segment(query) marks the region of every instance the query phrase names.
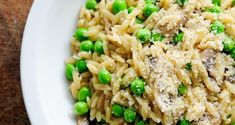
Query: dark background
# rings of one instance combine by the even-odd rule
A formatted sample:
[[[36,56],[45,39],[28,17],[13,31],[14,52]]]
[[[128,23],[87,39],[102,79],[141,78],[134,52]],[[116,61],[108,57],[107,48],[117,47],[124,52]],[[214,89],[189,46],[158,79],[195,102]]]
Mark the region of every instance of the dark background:
[[[21,87],[20,76],[20,52],[23,33],[24,28],[27,17],[32,4],[32,0],[0,0],[0,125],[30,125],[30,124],[25,108],[23,100]]]

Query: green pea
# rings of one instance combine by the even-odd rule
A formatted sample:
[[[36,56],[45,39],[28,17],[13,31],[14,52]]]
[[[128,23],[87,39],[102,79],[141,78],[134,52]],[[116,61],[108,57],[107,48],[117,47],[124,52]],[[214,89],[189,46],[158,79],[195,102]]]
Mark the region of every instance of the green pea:
[[[101,82],[103,84],[108,84],[111,80],[111,74],[105,69],[101,69],[98,74],[98,78],[99,82]]]
[[[125,0],[114,0],[114,2],[112,8],[113,13],[116,14],[123,10],[127,9],[127,5]]]
[[[97,40],[94,45],[94,51],[98,53],[99,54],[103,54],[104,53],[103,46],[103,42],[101,40]]]
[[[187,93],[187,88],[184,84],[180,84],[178,88],[178,92],[180,96],[181,94],[181,96]]]
[[[79,73],[82,73],[88,71],[87,64],[86,66],[86,61],[83,59],[79,59],[81,60],[77,60],[75,63],[76,68],[78,69]]]
[[[141,19],[137,17],[136,18],[135,22],[139,24],[143,23],[144,21]]]
[[[86,28],[78,28],[75,32],[74,36],[76,40],[81,41],[88,39],[88,35],[87,37],[86,35],[88,31],[88,29]]]
[[[67,80],[68,80],[72,81],[73,79],[73,74],[72,74],[74,69],[74,65],[72,64],[66,64],[66,68],[65,72]]]
[[[95,10],[96,9],[97,1],[95,0],[87,0],[86,3],[86,5],[85,5],[88,10]]]
[[[176,3],[181,6],[183,6],[185,3],[186,2],[189,0],[176,0]]]
[[[83,87],[79,90],[78,95],[78,100],[81,101],[86,102],[87,98],[87,97],[91,97],[91,90],[90,89],[86,87]]]
[[[232,1],[233,6],[235,6],[235,0]]]
[[[221,9],[218,5],[214,5],[213,7],[208,9],[207,11],[213,13],[221,13],[222,10]]]
[[[137,124],[138,125],[147,125],[147,123],[145,121],[141,120],[142,121],[138,121]]]
[[[124,120],[129,123],[131,123],[135,121],[136,117],[136,111],[132,108],[128,108],[124,110]]]
[[[235,45],[235,41],[233,41],[233,40],[229,38],[225,38],[223,42],[223,51],[228,52],[232,51],[232,49],[233,49]]]
[[[182,32],[180,32],[174,36],[173,39],[173,43],[178,44],[176,43],[182,42],[184,37],[184,33]]]
[[[145,29],[141,29],[137,32],[136,37],[143,43],[148,43],[150,41],[151,33],[149,29],[143,28]]]
[[[74,110],[76,114],[80,115],[84,115],[88,113],[89,112],[89,108],[86,102],[78,101],[80,102],[77,102],[74,106]]]
[[[212,3],[219,6],[221,5],[221,0],[212,0]]]
[[[221,22],[217,21],[216,21],[210,25],[210,31],[213,32],[215,33],[213,34],[219,34],[224,32],[224,26]]]
[[[184,117],[183,119],[179,120],[177,124],[178,125],[190,125],[190,123],[188,119],[187,121]]]
[[[131,89],[132,93],[133,93],[138,96],[140,96],[144,93],[145,89],[144,86],[145,88],[145,82],[141,79],[137,78],[131,82]]]
[[[88,51],[92,52],[93,48],[93,42],[89,40],[84,40],[86,41],[82,41],[80,44],[80,49],[81,51],[85,51],[90,52]]]
[[[157,2],[154,0],[145,0],[145,3],[152,3],[153,4]]]
[[[235,60],[235,49],[234,47],[230,54],[233,59]]]
[[[114,104],[113,106],[112,104],[112,113],[117,117],[122,117],[123,115],[123,113],[124,111],[122,106],[118,104]]]
[[[158,12],[159,8],[159,7],[151,3],[147,3],[144,7],[143,12],[144,16],[149,17],[152,13],[157,12]]]
[[[159,33],[154,33],[151,35],[151,40],[154,42],[158,42],[156,41],[162,42],[165,37],[161,34]]]
[[[130,13],[135,9],[135,7],[131,6],[127,9],[129,14]]]

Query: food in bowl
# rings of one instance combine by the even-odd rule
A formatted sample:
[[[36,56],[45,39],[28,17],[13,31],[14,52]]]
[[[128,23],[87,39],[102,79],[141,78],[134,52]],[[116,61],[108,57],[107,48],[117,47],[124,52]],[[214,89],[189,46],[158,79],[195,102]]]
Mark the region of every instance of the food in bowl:
[[[168,125],[175,124],[186,125],[193,124],[204,125],[235,124],[235,40],[235,1],[229,0],[130,0],[87,0],[80,12],[77,28],[71,41],[71,48],[72,56],[66,60],[66,76],[70,82],[70,91],[76,102],[74,106],[75,113],[77,117],[79,125],[88,124],[102,124],[121,125],[125,124],[146,125],[152,125],[159,124]]]

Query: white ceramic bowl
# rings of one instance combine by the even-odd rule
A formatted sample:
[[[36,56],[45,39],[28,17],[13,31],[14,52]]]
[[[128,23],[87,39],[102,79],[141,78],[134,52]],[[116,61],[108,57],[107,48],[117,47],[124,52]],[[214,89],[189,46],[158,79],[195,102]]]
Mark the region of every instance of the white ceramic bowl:
[[[22,48],[21,53],[21,79],[24,99],[28,115],[32,125],[76,125],[76,120],[74,116],[72,107],[73,105],[73,100],[71,97],[68,86],[68,83],[65,78],[64,73],[64,60],[70,55],[69,46],[69,41],[72,36],[75,29],[78,16],[81,5],[83,5],[85,0],[35,0],[34,2],[28,18],[24,33]]]

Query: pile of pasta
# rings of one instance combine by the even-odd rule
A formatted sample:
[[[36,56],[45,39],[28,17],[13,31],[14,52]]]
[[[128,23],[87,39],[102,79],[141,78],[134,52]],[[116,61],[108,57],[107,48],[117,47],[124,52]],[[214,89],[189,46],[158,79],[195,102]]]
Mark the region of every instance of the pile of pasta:
[[[112,112],[112,104],[118,104],[127,107],[132,107],[143,120],[150,125],[161,124],[168,125],[175,124],[182,119],[187,119],[191,124],[206,125],[232,124],[235,120],[235,62],[231,55],[225,52],[223,41],[228,37],[234,40],[235,36],[235,8],[232,3],[232,0],[222,0],[220,6],[221,12],[217,13],[206,11],[207,8],[212,8],[214,5],[211,0],[187,0],[182,7],[173,0],[159,0],[153,3],[159,7],[159,11],[153,13],[141,23],[136,23],[136,20],[143,17],[143,9],[146,4],[145,0],[125,0],[127,5],[135,7],[130,14],[126,9],[116,14],[112,13],[113,0],[102,0],[97,3],[96,9],[90,10],[83,6],[80,11],[77,27],[81,27],[88,28],[87,35],[91,41],[101,40],[103,44],[103,54],[99,54],[95,52],[80,51],[80,41],[75,38],[71,39],[71,46],[72,56],[66,60],[66,64],[74,64],[76,60],[83,59],[86,61],[86,65],[89,71],[82,73],[73,69],[73,79],[70,85],[70,90],[73,96],[77,101],[78,90],[85,86],[90,88],[92,95],[86,99],[89,109],[89,113],[84,116],[78,115],[78,124],[86,121],[90,122],[95,120],[96,122],[105,121],[103,124],[119,125],[126,124],[135,124],[126,122],[123,118],[115,117]],[[161,41],[151,41],[147,43],[141,42],[136,36],[137,32],[144,28],[156,33],[162,34],[165,38]],[[129,89],[130,83],[137,77],[143,79],[145,83],[143,95],[137,96]],[[98,78],[98,74],[101,69],[106,69],[112,76],[109,84],[101,84]],[[223,24],[225,29],[223,33],[217,34],[211,31],[210,27],[216,20]],[[184,34],[182,41],[175,44],[172,43],[175,35],[180,32]],[[183,85],[187,88],[187,92],[183,95],[179,95],[179,86]]]

